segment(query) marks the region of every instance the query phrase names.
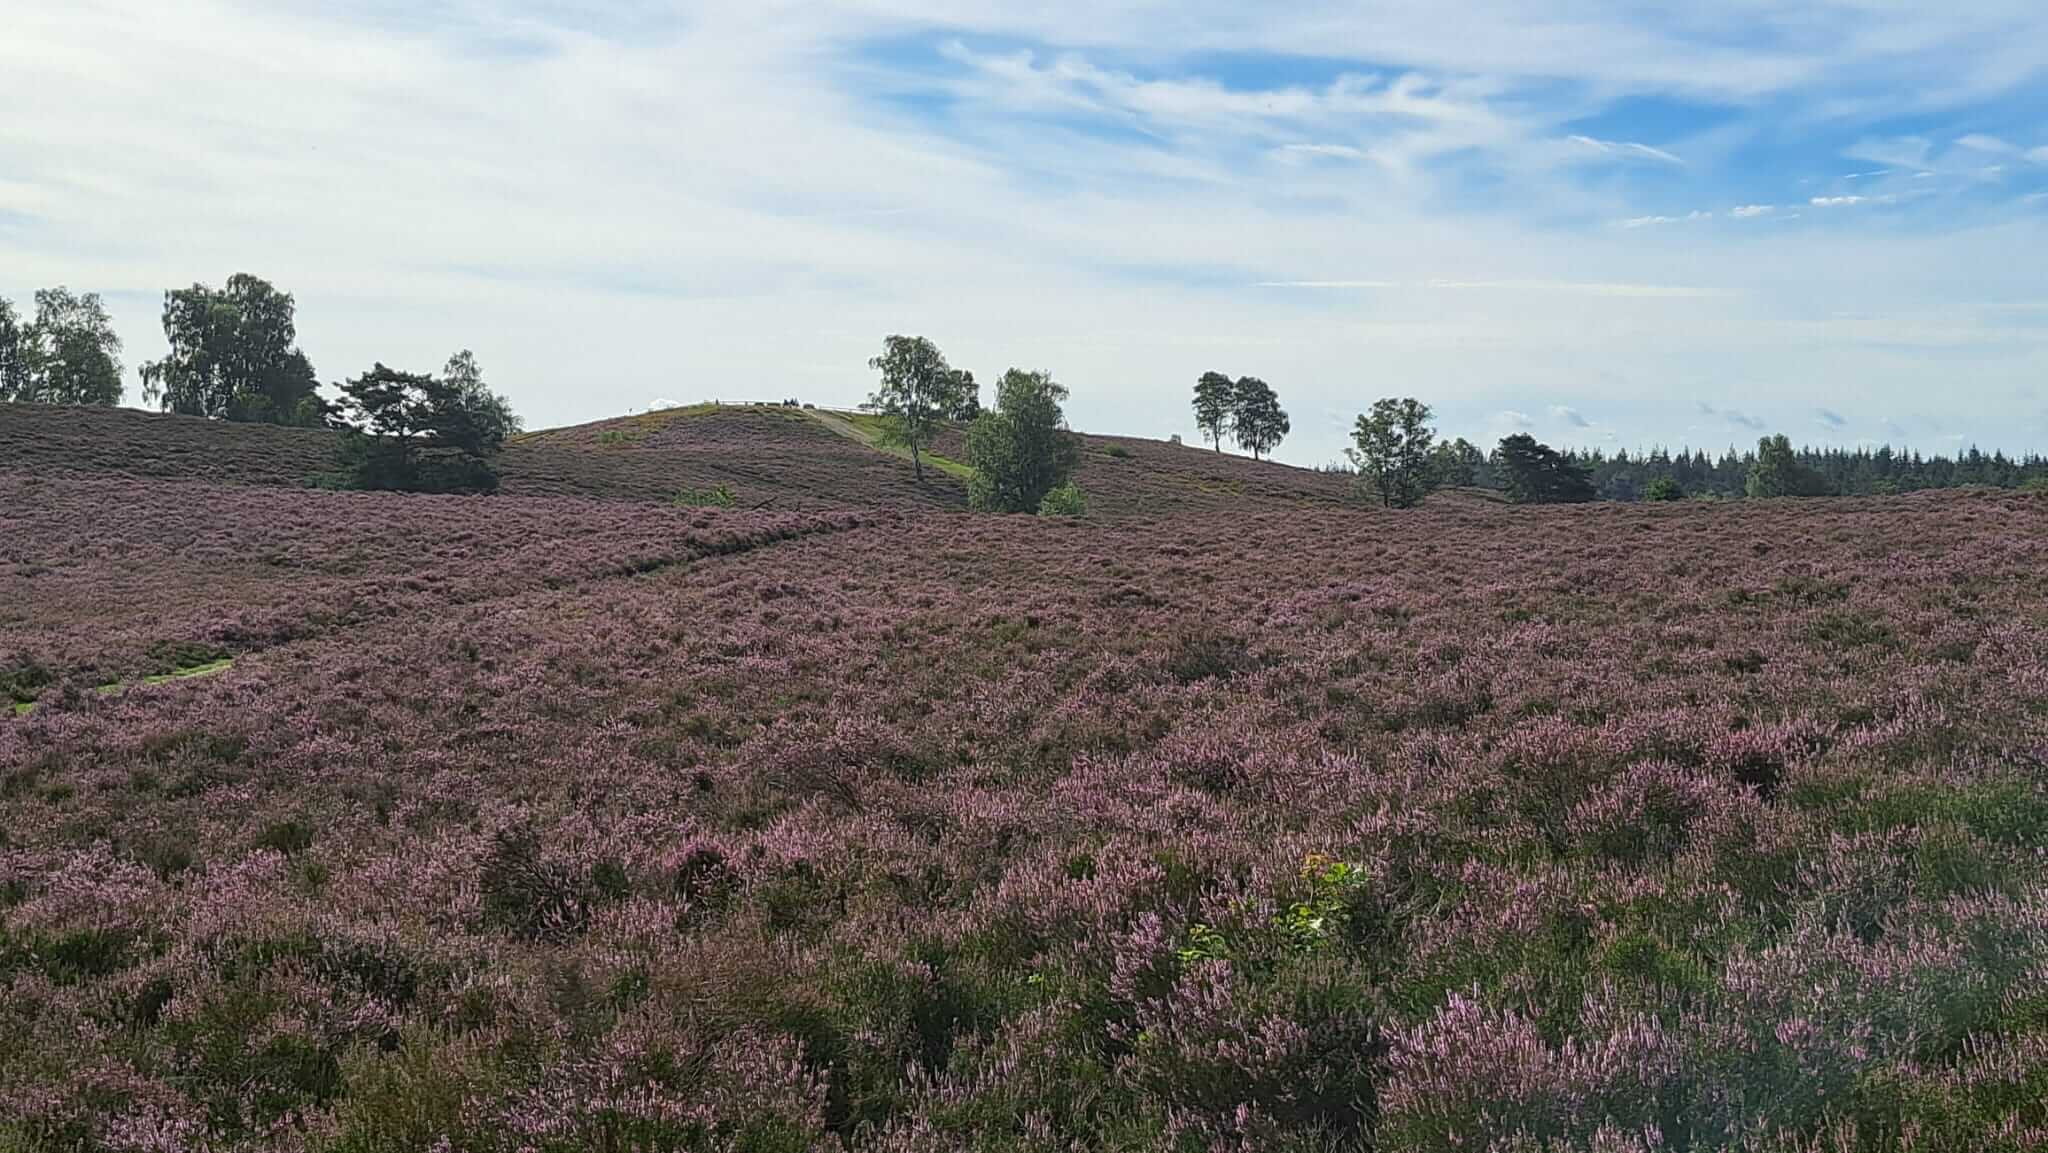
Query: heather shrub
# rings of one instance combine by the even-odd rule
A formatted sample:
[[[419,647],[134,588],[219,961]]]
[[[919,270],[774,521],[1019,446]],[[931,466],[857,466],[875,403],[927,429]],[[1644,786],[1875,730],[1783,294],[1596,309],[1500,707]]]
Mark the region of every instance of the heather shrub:
[[[1119,1063],[1119,1076],[1138,1093],[1141,1104],[1162,1111],[1168,1135],[1190,1137],[1205,1147],[1216,1141],[1253,1147],[1307,1137],[1343,1142],[1361,1139],[1376,1109],[1372,1075],[1378,1043],[1362,987],[1344,968],[1308,963],[1264,982],[1245,981],[1229,961],[1202,959],[1186,966],[1168,993],[1139,1003],[1128,1033],[1129,1052]]]
[[[547,941],[562,941],[580,934],[588,922],[591,908],[600,895],[587,875],[579,875],[570,863],[547,856],[530,828],[509,828],[496,833],[479,867],[483,910],[487,923],[517,937]]]
[[[1259,661],[1243,638],[1227,633],[1208,629],[1193,629],[1173,638],[1165,659],[1164,669],[1176,681],[1184,685],[1215,679],[1226,679],[1257,667]]]

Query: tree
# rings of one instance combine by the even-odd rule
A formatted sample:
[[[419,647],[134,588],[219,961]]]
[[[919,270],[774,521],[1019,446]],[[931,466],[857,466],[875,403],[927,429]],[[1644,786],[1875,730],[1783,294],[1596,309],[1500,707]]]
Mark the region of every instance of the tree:
[[[1232,415],[1236,406],[1237,386],[1227,375],[1208,371],[1201,376],[1195,386],[1193,405],[1198,429],[1213,443],[1217,452],[1221,453],[1221,440],[1231,431]]]
[[[1079,441],[1067,431],[1061,406],[1069,392],[1044,372],[1029,372],[1013,368],[998,383],[995,410],[983,413],[969,430],[966,456],[975,473],[969,488],[970,504],[977,509],[1006,512],[1035,512],[1048,493],[1065,484],[1079,461]]]
[[[1588,473],[1562,454],[1526,434],[1515,434],[1501,439],[1496,452],[1496,464],[1508,492],[1515,501],[1523,503],[1577,503],[1593,500],[1597,492]]]
[[[1251,452],[1255,460],[1277,447],[1292,430],[1288,415],[1280,406],[1276,392],[1265,382],[1255,377],[1244,377],[1234,385],[1231,422],[1238,444]]]
[[[952,370],[938,348],[926,338],[894,335],[885,338],[885,352],[868,363],[881,373],[881,386],[861,407],[885,417],[884,441],[909,448],[917,478],[923,480],[922,453],[940,423],[961,407],[960,391],[972,377]]]
[[[315,426],[327,423],[332,411],[318,395],[318,381],[311,363],[295,345],[295,299],[254,275],[236,274],[219,291],[202,284],[166,293],[162,320],[170,351],[163,359],[141,366],[145,400],[161,402],[164,411],[235,421]]]
[[[21,324],[11,302],[0,297],[0,402],[27,401],[31,399],[30,384],[28,333]]]
[[[1679,501],[1685,499],[1686,494],[1681,484],[1671,475],[1667,473],[1654,478],[1644,491],[1645,499],[1655,502]]]
[[[1379,496],[1385,508],[1407,508],[1418,504],[1431,487],[1439,462],[1432,452],[1434,433],[1428,424],[1432,414],[1428,406],[1413,398],[1383,398],[1374,404],[1371,411],[1358,417],[1353,432],[1354,448],[1348,452],[1362,479]]]
[[[1452,441],[1438,442],[1430,452],[1429,487],[1433,489],[1447,487],[1471,487],[1478,483],[1479,470],[1485,466],[1485,455],[1466,439],[1459,437]]]
[[[971,371],[953,368],[947,391],[951,399],[951,407],[944,417],[948,422],[956,424],[970,424],[982,414],[978,386]]]
[[[507,400],[488,391],[471,355],[465,351],[452,358],[442,377],[402,372],[378,363],[370,371],[339,386],[343,396],[341,408],[351,425],[344,431],[342,459],[352,483],[358,488],[434,492],[491,491],[498,482],[491,460],[520,425]]]
[[[14,375],[13,399],[55,405],[118,405],[123,393],[122,366],[118,356],[123,344],[112,330],[111,321],[97,293],[75,294],[62,286],[36,292],[36,320],[15,337],[14,365],[6,369]]]
[[[1745,486],[1746,495],[1753,498],[1799,497],[1825,495],[1828,488],[1823,478],[1803,464],[1785,434],[1760,439],[1755,460],[1750,469]]]

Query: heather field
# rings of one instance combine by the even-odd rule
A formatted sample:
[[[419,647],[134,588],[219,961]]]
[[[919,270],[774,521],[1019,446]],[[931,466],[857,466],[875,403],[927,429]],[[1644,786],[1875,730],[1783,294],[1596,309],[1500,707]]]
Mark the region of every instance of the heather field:
[[[715,510],[516,493],[666,485],[635,442],[584,431],[515,445],[497,498],[402,496],[98,476],[0,474],[0,673],[22,710],[0,710],[0,1150],[1278,1150],[2031,1149],[2048,1141],[2048,497],[1966,490],[1887,499],[1535,508],[1444,498],[1405,514],[1337,508],[1315,474],[1091,437],[1082,480],[1117,514],[1070,522],[950,512],[955,497],[843,482],[837,505]],[[1112,472],[1175,455],[1120,497]],[[543,483],[516,454],[563,461]]]

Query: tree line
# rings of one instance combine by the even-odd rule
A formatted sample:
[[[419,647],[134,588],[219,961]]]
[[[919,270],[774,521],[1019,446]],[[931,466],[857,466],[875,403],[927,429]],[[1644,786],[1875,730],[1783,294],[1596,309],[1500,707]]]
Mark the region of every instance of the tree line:
[[[297,347],[295,298],[259,277],[239,273],[218,289],[199,283],[166,292],[162,316],[168,354],[139,366],[144,401],[168,412],[221,420],[335,429],[342,434],[337,482],[351,487],[432,491],[489,491],[498,483],[492,459],[522,426],[506,398],[489,390],[472,353],[458,352],[437,375],[404,372],[381,364],[333,386],[340,398],[327,400],[309,358]],[[1384,398],[1357,417],[1346,457],[1362,496],[1388,507],[1409,507],[1441,487],[1490,487],[1526,503],[1883,494],[1965,485],[2048,487],[2048,458],[1970,451],[1952,458],[1878,449],[1795,449],[1784,435],[1763,438],[1754,452],[1653,449],[1646,453],[1559,450],[1518,432],[1484,452],[1463,438],[1439,439],[1428,406],[1413,398]],[[933,436],[946,427],[965,427],[972,506],[997,511],[1068,511],[1085,507],[1085,495],[1070,482],[1080,451],[1062,412],[1069,391],[1046,372],[1011,368],[997,382],[995,408],[983,410],[973,373],[953,367],[928,338],[892,335],[871,363],[882,382],[863,407],[882,416],[888,440],[908,449],[919,481]],[[59,287],[35,292],[32,317],[0,297],[0,402],[113,406],[123,398],[121,345],[100,296]],[[1192,395],[1196,425],[1219,454],[1227,437],[1258,460],[1270,455],[1292,431],[1275,388],[1256,376],[1200,375]]]
[[[260,277],[238,273],[217,289],[201,283],[166,292],[161,319],[169,351],[163,358],[138,366],[144,402],[167,412],[219,420],[338,430],[341,436],[335,484],[354,488],[446,492],[490,491],[498,484],[492,459],[521,424],[506,398],[489,390],[473,354],[464,349],[449,360],[439,376],[398,371],[379,363],[362,375],[335,383],[338,401],[325,399],[310,359],[297,347],[295,299]],[[58,288],[36,292],[34,319],[24,323],[6,299],[0,299],[0,402],[115,406],[122,398],[120,345],[99,295]]]

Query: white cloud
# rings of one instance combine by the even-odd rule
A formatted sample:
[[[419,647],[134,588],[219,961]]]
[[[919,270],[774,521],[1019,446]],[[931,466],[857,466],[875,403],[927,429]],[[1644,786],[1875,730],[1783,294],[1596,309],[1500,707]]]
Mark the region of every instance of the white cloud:
[[[1354,160],[1363,159],[1367,154],[1361,149],[1349,145],[1296,143],[1282,146],[1279,151],[1286,156],[1314,158],[1332,158]]]
[[[1602,155],[1642,158],[1682,166],[1685,162],[1678,156],[1670,152],[1637,142],[1602,140],[1582,135],[1567,136],[1568,142],[1588,151]]]
[[[1390,289],[1402,287],[1399,282],[1391,281],[1359,280],[1329,280],[1327,281],[1261,281],[1255,283],[1255,287],[1268,288],[1330,290]]]
[[[2033,148],[2025,154],[2030,161],[2039,164],[2048,164],[2048,146]]]
[[[1751,204],[1736,207],[1730,210],[1730,216],[1739,219],[1752,219],[1768,215],[1776,211],[1775,206],[1762,204]]]
[[[1997,154],[2008,154],[2018,150],[2011,144],[1994,136],[1972,133],[1958,138],[1955,143],[1958,148]]]
[[[1505,410],[1496,414],[1495,419],[1496,423],[1503,424],[1516,428],[1525,429],[1533,427],[1533,420],[1528,414],[1513,410]]]
[[[1635,217],[1617,221],[1617,226],[1624,229],[1633,229],[1705,220],[1711,218],[1712,214],[1701,210],[1695,210],[1683,216],[1669,216],[1659,215]]]
[[[1560,405],[1551,407],[1549,411],[1553,418],[1561,421],[1575,428],[1583,429],[1591,427],[1591,423],[1575,408]]]

